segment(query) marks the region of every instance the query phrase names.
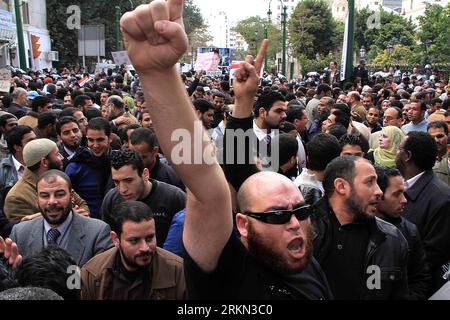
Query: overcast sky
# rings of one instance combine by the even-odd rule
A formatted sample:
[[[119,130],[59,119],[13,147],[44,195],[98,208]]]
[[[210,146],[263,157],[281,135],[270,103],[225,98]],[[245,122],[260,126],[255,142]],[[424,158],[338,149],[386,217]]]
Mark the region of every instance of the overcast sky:
[[[206,18],[212,13],[220,11],[224,11],[227,15],[230,22],[236,22],[251,16],[257,15],[265,18],[268,8],[269,0],[193,0],[194,4],[200,8],[202,15]],[[277,1],[273,0],[271,5],[273,9]]]

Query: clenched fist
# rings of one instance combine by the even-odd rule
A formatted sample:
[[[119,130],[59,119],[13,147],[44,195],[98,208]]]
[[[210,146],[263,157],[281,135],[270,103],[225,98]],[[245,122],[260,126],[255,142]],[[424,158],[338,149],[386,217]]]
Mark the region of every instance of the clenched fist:
[[[125,48],[127,49],[129,57],[134,67],[140,75],[164,71],[174,66],[187,50],[188,46],[188,41],[187,36],[184,30],[182,14],[183,10],[184,0],[157,0],[145,5],[141,5],[131,12],[125,13],[122,17],[120,23]]]

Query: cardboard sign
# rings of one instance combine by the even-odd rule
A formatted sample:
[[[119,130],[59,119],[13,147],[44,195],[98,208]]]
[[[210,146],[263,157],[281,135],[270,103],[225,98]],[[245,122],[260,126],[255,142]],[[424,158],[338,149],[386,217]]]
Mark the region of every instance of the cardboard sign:
[[[0,91],[3,92],[9,92],[11,84],[11,71],[6,69],[0,69]]]
[[[219,69],[220,57],[217,53],[213,52],[207,52],[205,53],[198,53],[197,55],[197,59],[194,68],[195,71],[203,70],[204,71],[215,71]]]

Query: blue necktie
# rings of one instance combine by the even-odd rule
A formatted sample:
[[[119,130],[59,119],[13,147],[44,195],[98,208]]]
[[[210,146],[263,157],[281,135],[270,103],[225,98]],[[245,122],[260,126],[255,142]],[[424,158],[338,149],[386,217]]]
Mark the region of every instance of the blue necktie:
[[[47,235],[47,238],[48,244],[52,244],[57,245],[57,240],[60,236],[61,235],[59,231],[57,229],[53,228],[52,228],[48,231]]]

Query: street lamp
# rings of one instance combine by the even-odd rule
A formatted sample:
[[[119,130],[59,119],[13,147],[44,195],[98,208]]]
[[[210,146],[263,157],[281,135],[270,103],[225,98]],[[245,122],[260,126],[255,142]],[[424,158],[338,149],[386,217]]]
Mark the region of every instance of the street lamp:
[[[365,57],[366,51],[364,46],[362,46],[360,50],[360,57],[363,58]]]
[[[271,23],[271,16],[272,12],[270,8],[271,0],[270,0],[269,5],[269,7],[267,13],[267,22],[265,28],[265,37],[267,40],[269,36],[268,31],[269,33],[269,27]],[[267,68],[268,62],[268,57],[266,53],[265,58],[265,68]]]
[[[285,4],[283,7],[283,3],[282,0],[280,0],[281,5],[283,9],[282,18],[283,35],[282,52],[282,74],[285,75],[286,75],[286,35],[287,15],[287,7]]]

